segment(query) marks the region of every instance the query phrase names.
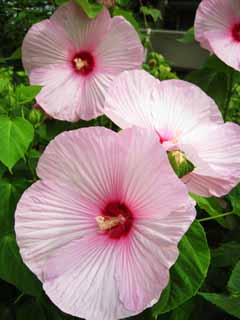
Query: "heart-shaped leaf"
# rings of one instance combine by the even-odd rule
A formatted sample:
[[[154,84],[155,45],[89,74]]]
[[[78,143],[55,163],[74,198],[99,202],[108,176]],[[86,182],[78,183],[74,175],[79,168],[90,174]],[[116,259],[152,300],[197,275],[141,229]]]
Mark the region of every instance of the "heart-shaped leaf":
[[[29,146],[33,139],[34,135],[34,130],[30,122],[20,117],[18,117],[11,119],[5,116],[0,116],[0,161],[11,170],[12,168],[20,158],[23,158]]]

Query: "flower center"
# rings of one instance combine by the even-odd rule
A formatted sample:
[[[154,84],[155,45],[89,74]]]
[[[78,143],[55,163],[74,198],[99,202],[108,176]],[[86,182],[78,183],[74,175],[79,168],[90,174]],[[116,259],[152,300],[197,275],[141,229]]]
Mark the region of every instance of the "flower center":
[[[92,72],[95,66],[95,62],[93,57],[92,54],[86,51],[83,51],[77,54],[76,54],[72,60],[72,64],[75,71],[80,74],[84,76],[85,76]]]
[[[172,133],[173,132],[171,132],[167,130],[156,130],[157,134],[158,134],[160,143],[163,144],[165,142],[170,142],[175,143],[177,142],[176,139]]]
[[[109,237],[114,239],[118,239],[122,236],[126,236],[129,232],[132,226],[133,220],[133,216],[131,212],[128,207],[124,204],[117,202],[111,202],[106,206],[102,212],[102,215],[96,217],[96,220],[98,224],[100,230],[104,232],[109,235]]]
[[[240,23],[236,24],[235,24],[232,29],[232,35],[234,40],[238,42],[240,42]]]

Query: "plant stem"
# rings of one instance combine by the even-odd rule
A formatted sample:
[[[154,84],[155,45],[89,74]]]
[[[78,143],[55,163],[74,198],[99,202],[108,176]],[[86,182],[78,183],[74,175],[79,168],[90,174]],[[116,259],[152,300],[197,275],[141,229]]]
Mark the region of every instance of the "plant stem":
[[[230,212],[229,212],[218,215],[212,217],[212,216],[210,217],[199,219],[198,218],[198,222],[202,222],[206,221],[213,220],[223,217],[228,216],[234,214],[234,212],[232,211]]]
[[[228,112],[233,89],[233,82],[234,70],[232,70],[229,75],[229,78],[228,91],[224,106],[223,115],[224,120],[226,121],[226,119]]]
[[[24,295],[24,293],[21,293],[16,299],[14,302],[14,304],[16,304],[20,301],[18,300],[22,300],[21,299]]]

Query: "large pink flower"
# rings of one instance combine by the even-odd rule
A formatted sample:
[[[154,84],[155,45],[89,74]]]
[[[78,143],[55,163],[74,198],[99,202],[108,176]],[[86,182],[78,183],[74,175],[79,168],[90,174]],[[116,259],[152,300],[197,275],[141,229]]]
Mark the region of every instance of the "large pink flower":
[[[143,60],[143,48],[137,34],[131,25],[122,17],[110,17],[109,12],[105,9],[93,20],[89,19],[76,4],[70,2],[57,9],[51,18],[43,21],[32,26],[28,32],[23,42],[22,51],[23,65],[30,78],[31,84],[44,86],[36,99],[38,103],[50,116],[61,120],[76,121],[80,119],[89,120],[102,114],[105,92],[113,78],[122,71],[139,68]]]
[[[159,137],[160,142],[162,143],[166,150],[176,150],[185,154],[186,158],[191,161],[195,168],[192,172],[182,178],[191,192],[204,196],[221,196],[228,193],[240,180],[240,127],[233,123],[224,123],[217,106],[212,99],[196,86],[181,80],[167,80],[161,82],[144,71],[130,71],[128,72],[123,72],[113,83],[106,98],[105,112],[114,122],[122,128],[130,127],[134,125],[146,128],[151,128],[155,130]]]
[[[127,129],[118,134],[105,128],[96,127],[81,129],[61,134],[50,143],[40,160],[37,171],[41,180],[33,184],[23,195],[17,207],[15,227],[18,245],[24,261],[43,283],[43,288],[54,303],[65,312],[91,320],[114,320],[136,314],[156,302],[169,279],[169,269],[176,261],[178,254],[177,244],[195,217],[194,203],[189,199],[186,187],[174,174],[163,148],[159,147],[159,141],[154,132],[139,128]]]
[[[224,62],[235,69],[240,70],[240,0],[203,0],[200,4],[196,13],[195,26],[195,37],[200,42],[201,46],[214,53]]]

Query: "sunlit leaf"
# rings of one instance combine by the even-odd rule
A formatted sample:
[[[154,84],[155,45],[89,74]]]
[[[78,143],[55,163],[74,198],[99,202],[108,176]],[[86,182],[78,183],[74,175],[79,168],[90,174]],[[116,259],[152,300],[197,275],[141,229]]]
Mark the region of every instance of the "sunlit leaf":
[[[14,118],[13,119],[4,116],[0,116],[0,144],[1,148],[0,157],[0,161],[11,170],[16,163],[19,159],[24,157],[24,155],[33,139],[34,133],[33,127],[32,127],[31,123],[24,119],[20,117]]]

